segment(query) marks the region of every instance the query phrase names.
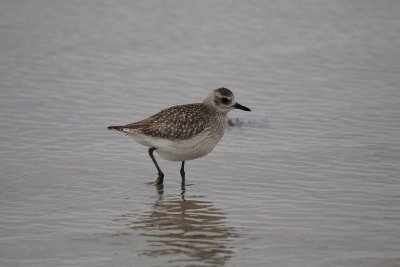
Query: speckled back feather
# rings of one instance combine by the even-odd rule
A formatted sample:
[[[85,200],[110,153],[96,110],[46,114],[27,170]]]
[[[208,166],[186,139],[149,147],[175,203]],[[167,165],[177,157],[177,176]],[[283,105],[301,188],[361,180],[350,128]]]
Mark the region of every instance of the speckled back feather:
[[[204,105],[200,103],[196,103],[194,104],[180,105],[171,107],[163,110],[156,114],[146,119],[133,123],[122,126],[120,130],[128,132],[132,131],[155,137],[173,139],[186,139],[191,138],[205,129],[209,121],[208,116],[211,111]]]

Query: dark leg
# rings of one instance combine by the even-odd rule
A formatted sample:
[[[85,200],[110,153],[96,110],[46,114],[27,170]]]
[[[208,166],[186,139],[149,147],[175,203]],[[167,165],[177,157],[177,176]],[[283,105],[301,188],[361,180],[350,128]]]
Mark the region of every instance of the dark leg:
[[[184,169],[185,161],[182,161],[182,163],[180,171],[181,176],[182,180],[182,185],[186,184],[185,183],[185,173]]]
[[[183,182],[181,185],[181,196],[183,201],[185,201],[185,190],[186,192],[185,188],[185,184]]]
[[[156,149],[155,147],[151,147],[148,151],[151,158],[153,162],[157,169],[158,173],[158,177],[155,183],[157,185],[162,185],[163,183],[164,174],[163,173],[160,168],[157,162],[154,157],[153,153]]]

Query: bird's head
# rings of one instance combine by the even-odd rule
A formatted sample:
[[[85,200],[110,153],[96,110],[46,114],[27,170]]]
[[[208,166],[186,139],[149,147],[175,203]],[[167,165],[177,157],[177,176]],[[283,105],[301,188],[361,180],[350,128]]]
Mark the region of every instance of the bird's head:
[[[219,111],[226,113],[234,109],[240,109],[246,111],[251,111],[249,108],[242,105],[236,102],[233,94],[231,90],[227,89],[227,88],[222,87],[212,91],[205,99],[202,103],[213,106],[215,108]]]

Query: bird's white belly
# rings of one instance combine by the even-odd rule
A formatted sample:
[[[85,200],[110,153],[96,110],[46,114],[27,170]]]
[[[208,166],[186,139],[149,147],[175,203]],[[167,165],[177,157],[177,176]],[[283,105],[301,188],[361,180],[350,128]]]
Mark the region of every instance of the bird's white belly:
[[[203,132],[189,139],[185,140],[172,140],[160,138],[155,138],[140,134],[134,133],[128,134],[133,138],[139,143],[146,146],[151,147],[157,148],[156,152],[162,157],[168,160],[175,161],[180,161],[191,160],[196,159],[202,157],[211,152],[216,145],[222,137],[222,135],[211,135]]]

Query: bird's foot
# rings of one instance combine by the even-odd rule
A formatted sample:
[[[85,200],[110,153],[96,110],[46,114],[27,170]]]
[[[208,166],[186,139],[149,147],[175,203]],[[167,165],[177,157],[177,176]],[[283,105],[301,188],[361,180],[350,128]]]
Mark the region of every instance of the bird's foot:
[[[158,174],[158,177],[156,181],[150,182],[146,182],[146,184],[157,186],[163,185],[163,181],[164,175],[162,174]]]
[[[158,186],[163,185],[163,181],[164,175],[163,173],[159,173],[158,176],[157,180],[154,182],[154,185]]]

